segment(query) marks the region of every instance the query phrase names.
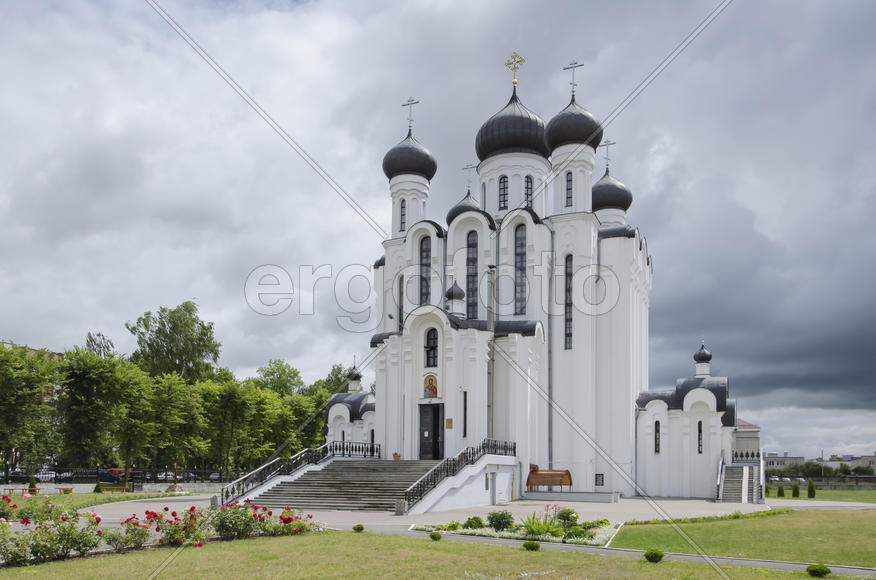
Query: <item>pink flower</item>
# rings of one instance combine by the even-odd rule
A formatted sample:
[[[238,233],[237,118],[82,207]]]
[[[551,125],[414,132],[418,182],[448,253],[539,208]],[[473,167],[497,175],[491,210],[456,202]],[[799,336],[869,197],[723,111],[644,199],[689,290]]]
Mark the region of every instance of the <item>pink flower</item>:
[[[49,499],[49,495],[45,494],[44,497],[45,499]]]
[[[23,493],[22,495],[23,499],[27,499],[31,497],[32,496],[28,493]]]

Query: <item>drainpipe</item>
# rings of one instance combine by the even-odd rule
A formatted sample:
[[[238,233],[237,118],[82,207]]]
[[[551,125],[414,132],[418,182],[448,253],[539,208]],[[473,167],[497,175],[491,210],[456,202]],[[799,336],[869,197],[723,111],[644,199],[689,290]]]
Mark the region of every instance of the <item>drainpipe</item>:
[[[489,330],[491,334],[489,342],[488,381],[487,403],[488,413],[488,438],[494,438],[493,423],[493,419],[494,415],[493,410],[494,384],[495,378],[494,373],[495,351],[495,293],[496,295],[495,281],[496,265],[489,265],[490,277],[489,287],[490,293],[490,301],[488,313]]]
[[[550,232],[551,269],[548,275],[547,327],[548,357],[548,379],[547,384],[549,401],[553,403],[553,317],[554,295],[555,247],[555,232],[549,223],[544,221]],[[548,403],[548,469],[553,469],[553,424],[554,416],[553,405]]]

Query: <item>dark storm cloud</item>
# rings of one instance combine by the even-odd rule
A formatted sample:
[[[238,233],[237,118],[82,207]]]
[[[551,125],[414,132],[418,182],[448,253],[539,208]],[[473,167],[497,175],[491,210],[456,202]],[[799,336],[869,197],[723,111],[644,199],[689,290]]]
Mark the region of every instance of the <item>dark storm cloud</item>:
[[[260,264],[277,264],[293,272],[303,265],[370,264],[383,253],[379,237],[145,5],[18,4],[0,22],[0,75],[13,81],[0,92],[0,304],[0,338],[60,349],[81,341],[88,330],[102,330],[128,353],[135,346],[122,325],[146,311],[195,298],[223,341],[222,363],[245,377],[271,358],[286,358],[313,381],[332,365],[368,353],[368,336],[342,331],[331,282],[314,292],[317,314],[264,317],[253,312],[242,297],[246,275]],[[612,174],[631,186],[635,197],[629,221],[641,229],[654,260],[654,287],[651,299],[651,385],[668,386],[693,371],[691,357],[702,335],[715,355],[714,372],[729,375],[744,416],[761,421],[768,445],[793,446],[788,415],[770,411],[794,401],[802,414],[830,408],[832,416],[874,422],[876,300],[874,293],[876,190],[876,64],[871,26],[876,8],[868,3],[777,2],[757,5],[733,2],[605,131],[614,140]],[[388,187],[379,166],[385,151],[403,137],[407,128],[402,101],[416,96],[414,133],[439,160],[427,212],[438,222],[466,190],[464,166],[474,160],[474,133],[510,96],[510,77],[502,63],[515,49],[527,59],[519,78],[523,103],[547,120],[569,102],[569,76],[560,69],[573,58],[586,65],[578,70],[578,100],[603,120],[712,8],[700,3],[469,3],[393,4],[320,2],[285,6],[166,3],[165,7],[384,228],[389,220]],[[825,442],[857,449],[839,422],[802,443],[808,451]],[[874,440],[873,431],[857,430],[855,437]],[[602,150],[594,174],[603,172]]]

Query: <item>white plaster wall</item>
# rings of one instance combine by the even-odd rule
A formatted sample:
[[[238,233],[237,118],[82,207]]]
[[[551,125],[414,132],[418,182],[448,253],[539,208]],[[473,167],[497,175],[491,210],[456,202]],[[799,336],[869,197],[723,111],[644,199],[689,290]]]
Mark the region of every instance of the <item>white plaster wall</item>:
[[[485,483],[487,473],[495,473],[496,499],[498,504],[520,499],[516,490],[520,475],[519,463],[516,458],[504,456],[486,455],[472,465],[466,466],[457,475],[444,480],[411,509],[409,513],[413,514],[490,505],[491,495]]]

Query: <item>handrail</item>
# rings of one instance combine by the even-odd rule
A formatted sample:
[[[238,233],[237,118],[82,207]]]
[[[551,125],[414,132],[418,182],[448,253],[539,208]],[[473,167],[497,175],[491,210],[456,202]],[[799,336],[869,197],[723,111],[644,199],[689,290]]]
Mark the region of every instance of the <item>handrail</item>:
[[[760,449],[755,451],[747,450],[740,451],[736,450],[732,450],[732,463],[760,463],[762,453]]]
[[[723,476],[724,458],[722,454],[719,461],[717,477],[716,482],[716,501],[721,501],[721,489]]]
[[[333,441],[316,448],[307,448],[300,451],[291,457],[285,458],[279,457],[270,461],[222,488],[221,499],[223,505],[245,495],[274,477],[280,475],[290,475],[302,467],[309,464],[317,464],[331,457],[373,457],[380,458],[380,444],[339,441]]]
[[[477,447],[466,447],[458,456],[447,458],[433,468],[419,479],[406,490],[404,499],[407,511],[442,481],[459,473],[463,467],[474,463],[486,454],[516,456],[516,443],[485,438]]]

